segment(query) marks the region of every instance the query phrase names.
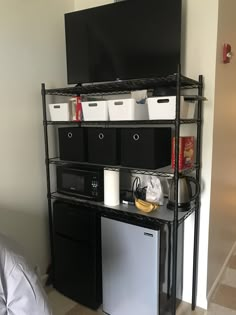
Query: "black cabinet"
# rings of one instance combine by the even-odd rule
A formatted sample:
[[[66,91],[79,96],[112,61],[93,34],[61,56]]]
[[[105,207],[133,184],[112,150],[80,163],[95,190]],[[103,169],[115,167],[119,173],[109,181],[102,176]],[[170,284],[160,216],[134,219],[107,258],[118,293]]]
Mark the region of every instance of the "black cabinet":
[[[54,286],[59,292],[82,304],[94,309],[98,308],[102,301],[101,266],[101,239],[100,220],[95,210],[87,206],[72,205],[67,203],[56,201],[53,207],[54,235]]]

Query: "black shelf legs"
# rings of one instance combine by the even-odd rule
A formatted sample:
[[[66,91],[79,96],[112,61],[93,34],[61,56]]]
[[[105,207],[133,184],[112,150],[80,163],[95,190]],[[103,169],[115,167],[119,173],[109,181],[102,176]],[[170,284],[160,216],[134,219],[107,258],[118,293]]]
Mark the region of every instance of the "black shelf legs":
[[[200,218],[200,193],[199,196],[197,200],[197,205],[195,213],[195,217],[194,238],[193,263],[193,270],[192,291],[192,310],[195,310],[196,306],[197,290],[197,282],[198,270],[199,248],[199,240]],[[198,117],[199,122],[197,125],[197,133],[196,154],[196,159],[199,163],[199,167],[196,171],[196,179],[199,183],[201,179],[201,148],[202,126],[202,102],[198,101]],[[198,92],[199,96],[203,96],[203,76],[199,76],[199,85]]]

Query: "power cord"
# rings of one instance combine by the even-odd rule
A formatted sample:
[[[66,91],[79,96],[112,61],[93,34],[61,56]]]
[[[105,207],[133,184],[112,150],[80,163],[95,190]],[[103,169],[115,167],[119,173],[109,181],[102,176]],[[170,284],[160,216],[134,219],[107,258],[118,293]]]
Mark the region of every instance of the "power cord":
[[[146,199],[146,192],[147,186],[143,187],[141,187],[141,181],[140,177],[136,176],[132,184],[132,194],[134,199],[136,198],[144,200]]]

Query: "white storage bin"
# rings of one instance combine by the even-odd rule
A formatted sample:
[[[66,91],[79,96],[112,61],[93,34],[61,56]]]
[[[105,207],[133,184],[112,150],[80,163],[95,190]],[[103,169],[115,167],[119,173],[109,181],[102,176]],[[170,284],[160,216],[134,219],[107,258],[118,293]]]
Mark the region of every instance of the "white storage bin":
[[[105,121],[109,120],[108,112],[108,108],[107,101],[92,101],[88,102],[82,102],[82,106],[83,116],[85,121]]]
[[[163,97],[155,97],[149,98],[147,99],[148,107],[149,119],[151,120],[168,119],[175,119],[176,117],[176,96],[165,96]],[[194,118],[195,110],[195,102],[186,101],[182,95],[180,98],[180,117],[183,119],[192,119]]]
[[[147,120],[148,118],[148,113],[147,104],[139,104],[135,101],[137,100],[130,98],[132,99],[126,99],[112,100],[108,101],[108,105],[110,120],[116,121],[125,120]]]
[[[49,104],[49,109],[51,121],[69,121],[71,117],[70,107],[68,103],[59,103],[55,104]]]

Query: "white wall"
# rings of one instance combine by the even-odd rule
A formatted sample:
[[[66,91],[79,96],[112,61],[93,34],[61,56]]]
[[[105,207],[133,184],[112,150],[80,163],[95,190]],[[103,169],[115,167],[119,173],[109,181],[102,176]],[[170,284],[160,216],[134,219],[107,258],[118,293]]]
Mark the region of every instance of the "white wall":
[[[208,249],[208,235],[209,223],[212,162],[213,128],[215,82],[216,49],[217,35],[218,0],[204,0],[192,1],[184,0],[183,3],[183,52],[182,58],[183,62],[183,72],[188,76],[197,79],[199,74],[203,74],[205,84],[204,95],[207,97],[208,101],[204,103],[203,110],[203,120],[204,118],[202,141],[202,182],[200,232],[199,259],[198,282],[198,288],[197,305],[206,308],[207,304],[206,296],[207,290],[207,271]],[[192,274],[192,255],[193,233],[194,217],[192,216],[185,222],[185,239],[184,272],[184,300],[191,302]]]
[[[223,64],[222,59],[223,43],[230,43],[235,54],[236,48],[236,39],[235,35],[236,23],[235,15],[236,9],[236,4],[235,0],[220,0],[217,49],[216,81],[214,125],[212,179],[211,206],[210,223],[208,268],[209,272],[208,279],[208,291],[210,290],[225,260],[236,240],[236,176],[236,147],[235,143],[236,135],[236,129],[235,125],[236,117],[236,82],[235,78],[236,70],[236,59],[234,55],[230,64]]]
[[[64,11],[74,11],[74,0],[42,0],[38,1],[26,0],[1,0],[0,5],[0,62],[1,66],[0,77],[0,126],[1,144],[0,167],[0,232],[11,236],[21,244],[34,265],[39,265],[43,274],[49,262],[49,245],[46,191],[46,181],[44,159],[44,150],[40,85],[43,81],[49,87],[66,85],[66,70],[64,36]]]

